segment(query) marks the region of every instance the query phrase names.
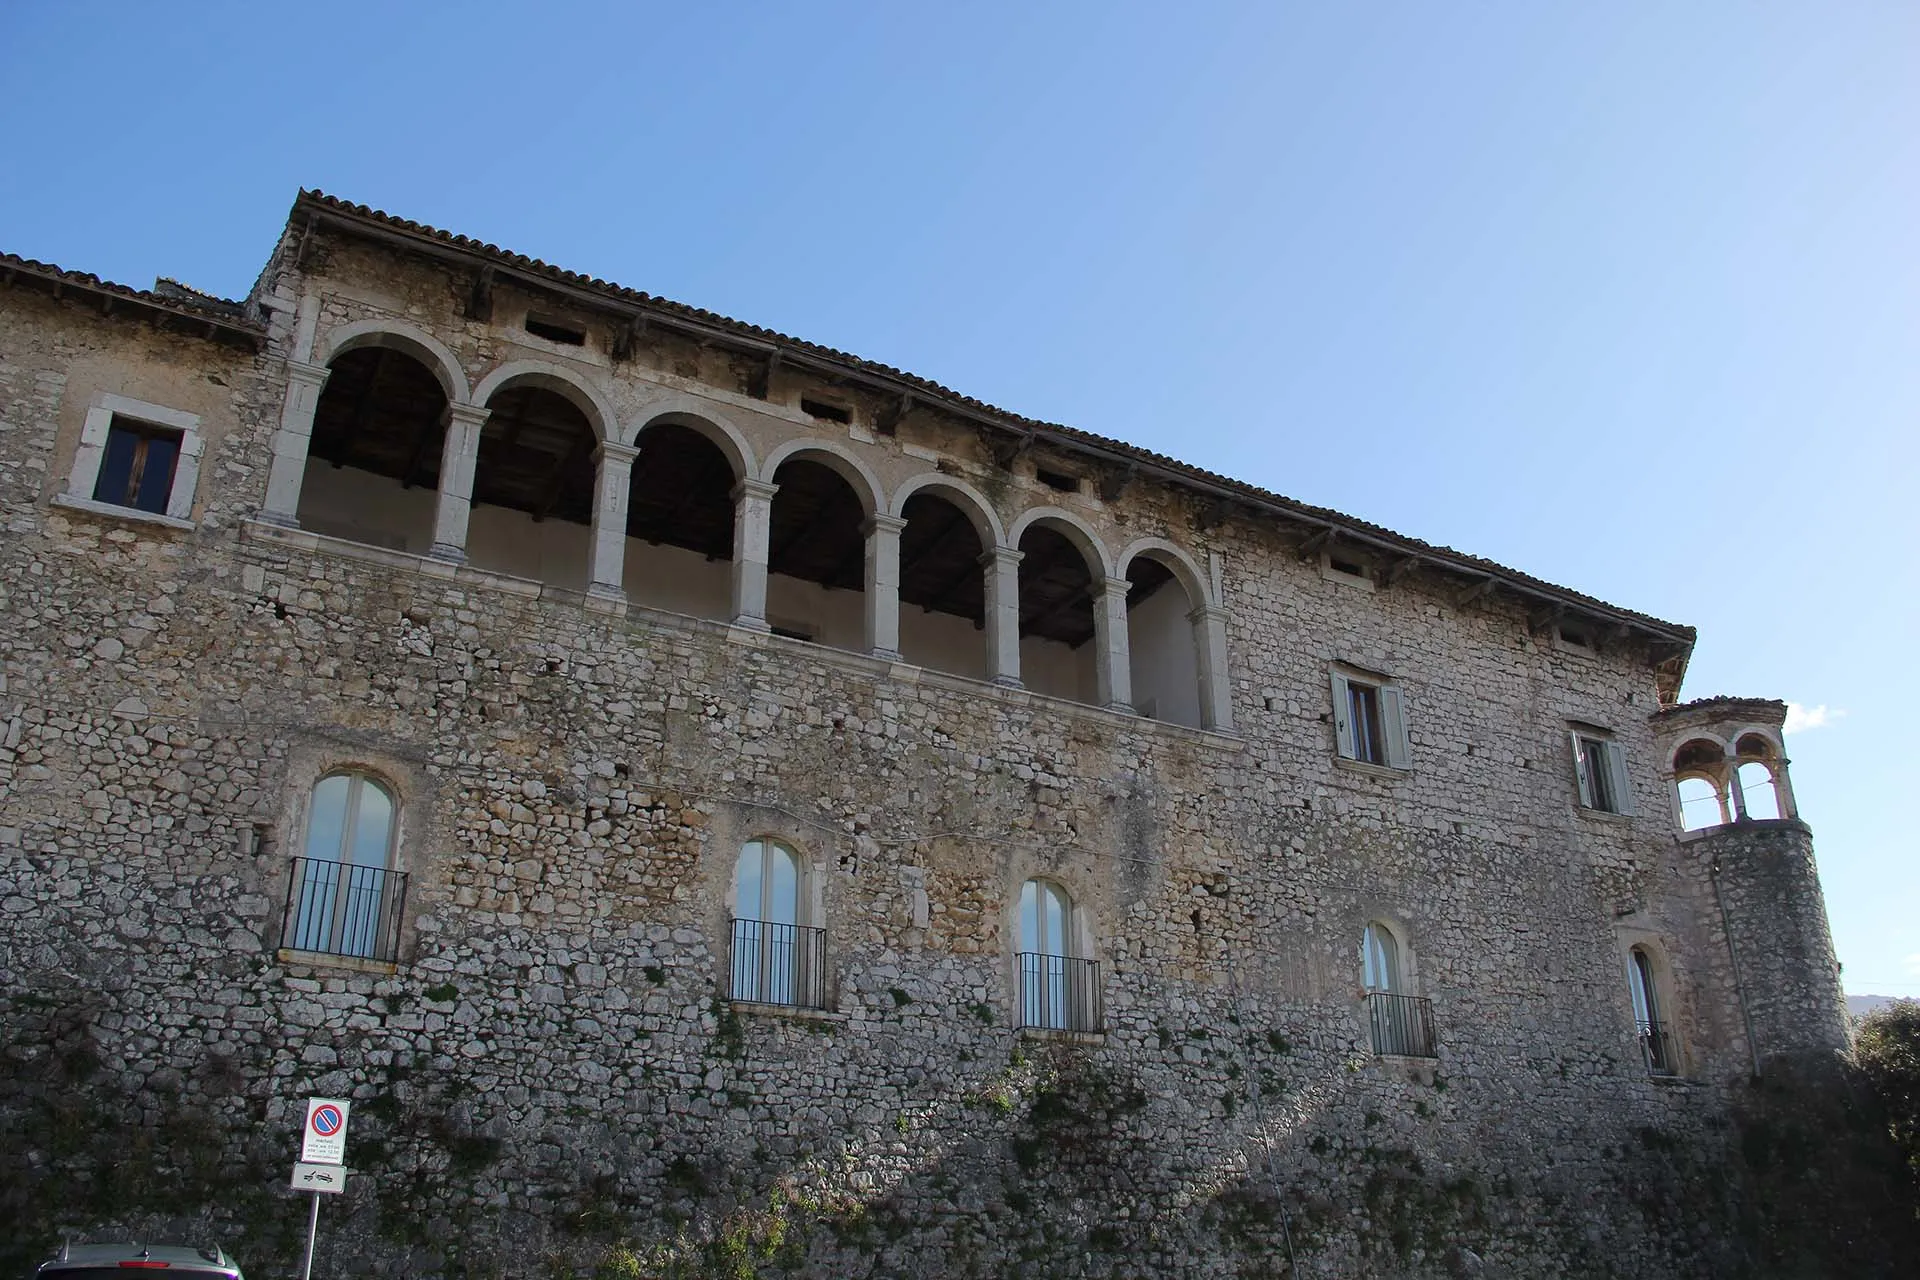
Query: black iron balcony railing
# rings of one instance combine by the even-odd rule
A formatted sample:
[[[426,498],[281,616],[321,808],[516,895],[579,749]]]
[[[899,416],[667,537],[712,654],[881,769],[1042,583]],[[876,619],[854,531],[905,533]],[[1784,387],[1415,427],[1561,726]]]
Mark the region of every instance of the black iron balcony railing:
[[[798,925],[737,918],[732,922],[729,997],[734,1000],[820,1009],[826,1008],[826,930]]]
[[[393,963],[397,959],[409,874],[382,868],[297,856],[293,860],[283,923],[282,947]]]
[[[1637,1020],[1637,1034],[1648,1075],[1656,1077],[1671,1077],[1677,1075],[1677,1060],[1671,1035],[1667,1028],[1657,1021]]]
[[[1372,991],[1365,996],[1373,1047],[1376,1054],[1430,1058],[1436,1056],[1431,1005],[1427,998]]]
[[[1096,1033],[1103,1029],[1099,964],[1095,961],[1040,953],[1021,952],[1016,954],[1018,981],[1018,1015],[1020,1027]]]

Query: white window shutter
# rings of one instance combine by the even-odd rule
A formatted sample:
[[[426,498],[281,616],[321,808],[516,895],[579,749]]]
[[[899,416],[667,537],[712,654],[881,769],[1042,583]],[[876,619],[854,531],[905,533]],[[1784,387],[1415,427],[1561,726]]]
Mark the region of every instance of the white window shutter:
[[[1331,675],[1331,681],[1334,721],[1339,756],[1351,759],[1355,756],[1354,730],[1351,720],[1351,699],[1348,680],[1337,672]]]
[[[1407,735],[1403,691],[1396,686],[1384,685],[1378,689],[1386,766],[1397,769],[1411,768],[1410,747]]]
[[[1594,793],[1593,782],[1588,773],[1585,756],[1582,750],[1582,737],[1578,732],[1570,733],[1570,742],[1577,780],[1579,802],[1583,807],[1594,808]]]
[[[1610,777],[1612,796],[1617,814],[1630,815],[1636,813],[1630,780],[1625,766],[1623,749],[1617,741],[1608,741],[1604,744],[1604,756]]]

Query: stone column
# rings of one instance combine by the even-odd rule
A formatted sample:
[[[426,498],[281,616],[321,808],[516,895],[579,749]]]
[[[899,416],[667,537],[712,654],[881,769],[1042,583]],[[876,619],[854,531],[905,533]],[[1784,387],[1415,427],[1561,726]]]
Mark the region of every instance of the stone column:
[[[1209,604],[1197,607],[1187,615],[1193,627],[1199,677],[1201,723],[1204,728],[1224,732],[1232,730],[1231,692],[1228,677],[1226,637],[1227,612],[1223,607]]]
[[[1125,578],[1106,578],[1094,585],[1093,596],[1096,655],[1096,704],[1119,712],[1132,712],[1130,654],[1126,601],[1131,585]]]
[[[596,451],[597,472],[588,594],[610,599],[624,599],[623,572],[632,466],[638,447],[604,441]]]
[[[772,499],[779,486],[764,481],[743,480],[731,491],[735,504],[733,579],[734,625],[763,632],[770,630],[765,618]]]
[[[873,656],[896,660],[900,658],[899,637],[900,535],[906,524],[903,518],[880,514],[867,521],[862,530],[866,535],[865,558],[865,582],[866,638],[868,650]]]
[[[1739,760],[1729,757],[1727,762],[1728,792],[1733,808],[1733,820],[1738,822],[1747,820],[1748,815],[1744,798],[1742,783],[1739,773]]]
[[[994,683],[1015,688],[1020,687],[1019,585],[1018,568],[1024,553],[1012,548],[995,547],[978,558],[984,574],[985,624],[988,637],[988,676]]]
[[[330,372],[327,368],[289,360],[287,366],[287,382],[279,428],[275,435],[265,500],[259,516],[265,521],[289,527],[297,527],[297,512],[303,484],[317,402]]]
[[[448,408],[448,422],[442,457],[432,546],[429,553],[432,557],[457,563],[464,562],[475,470],[482,428],[490,413],[487,408],[456,403]]]
[[[1770,771],[1776,795],[1776,804],[1781,818],[1797,818],[1797,806],[1793,795],[1788,766],[1789,762],[1784,755],[1779,755]]]

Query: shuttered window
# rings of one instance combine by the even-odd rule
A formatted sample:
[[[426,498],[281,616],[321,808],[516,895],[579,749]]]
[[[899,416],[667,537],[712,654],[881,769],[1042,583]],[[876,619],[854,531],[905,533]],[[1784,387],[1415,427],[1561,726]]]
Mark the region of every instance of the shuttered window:
[[[1574,730],[1570,736],[1580,804],[1583,808],[1629,816],[1634,813],[1630,780],[1625,767],[1623,751],[1617,741]]]
[[[1391,682],[1371,680],[1336,670],[1331,676],[1337,750],[1344,759],[1396,769],[1410,769],[1411,759],[1406,726],[1405,698],[1402,690]]]

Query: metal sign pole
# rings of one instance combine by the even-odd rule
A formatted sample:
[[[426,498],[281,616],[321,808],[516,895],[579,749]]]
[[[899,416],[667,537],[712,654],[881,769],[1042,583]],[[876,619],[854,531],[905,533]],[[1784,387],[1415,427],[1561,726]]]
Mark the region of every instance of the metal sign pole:
[[[313,1259],[317,1232],[317,1223],[320,1201],[320,1194],[314,1191],[311,1195],[312,1204],[310,1216],[309,1233],[306,1245],[305,1256],[301,1280],[311,1280]]]

